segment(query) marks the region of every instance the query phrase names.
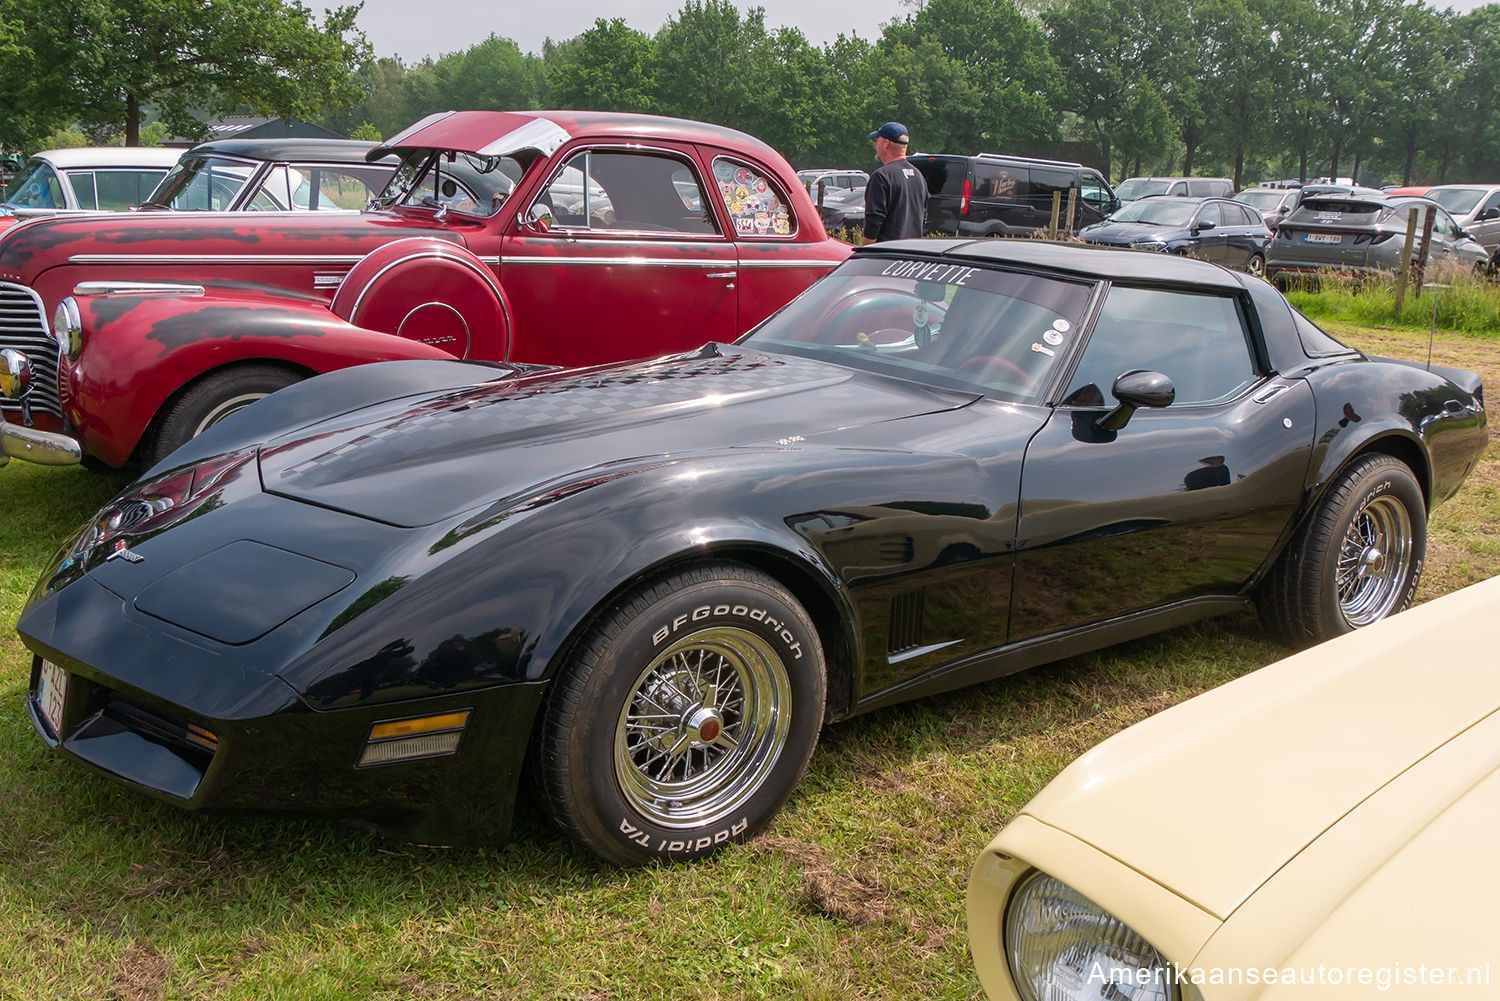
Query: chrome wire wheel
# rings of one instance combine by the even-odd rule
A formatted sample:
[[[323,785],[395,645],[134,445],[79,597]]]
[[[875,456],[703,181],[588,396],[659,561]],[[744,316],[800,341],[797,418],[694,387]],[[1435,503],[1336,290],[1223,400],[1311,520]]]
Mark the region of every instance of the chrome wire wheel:
[[[717,822],[742,809],[762,785],[787,744],[792,712],[792,685],[783,662],[767,639],[735,626],[717,626],[685,636],[654,658],[638,676],[617,722],[614,744],[615,773],[626,802],[644,817],[665,828],[690,829]]]
[[[1373,623],[1398,610],[1409,575],[1413,556],[1413,531],[1410,515],[1405,505],[1391,495],[1372,498],[1352,519],[1340,545],[1336,574],[1339,608],[1350,627],[1360,627]]]

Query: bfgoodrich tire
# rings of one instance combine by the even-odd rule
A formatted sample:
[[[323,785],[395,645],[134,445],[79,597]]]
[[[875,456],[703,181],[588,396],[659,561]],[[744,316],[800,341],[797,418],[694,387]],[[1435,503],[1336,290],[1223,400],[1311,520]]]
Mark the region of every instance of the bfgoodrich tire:
[[[599,620],[552,684],[538,729],[533,765],[544,807],[563,831],[588,850],[624,866],[703,857],[759,831],[779,811],[804,772],[821,728],[826,690],[825,667],[817,633],[807,613],[783,587],[764,574],[732,563],[686,568],[638,587]]]
[[[165,410],[153,438],[144,443],[142,457],[146,466],[153,465],[176,449],[223,419],[280,389],[299,381],[303,377],[292,370],[269,365],[243,365],[210,374],[192,385]]]
[[[1257,605],[1264,627],[1278,640],[1295,648],[1310,645],[1376,622],[1409,606],[1419,581],[1425,556],[1427,512],[1420,485],[1406,463],[1384,454],[1368,454],[1353,461],[1333,483],[1315,511],[1297,533],[1262,586]]]

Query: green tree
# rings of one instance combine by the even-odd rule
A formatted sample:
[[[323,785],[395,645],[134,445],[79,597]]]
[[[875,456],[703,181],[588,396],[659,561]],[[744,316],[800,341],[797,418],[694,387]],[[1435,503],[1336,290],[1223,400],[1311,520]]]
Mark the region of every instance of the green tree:
[[[888,25],[882,41],[904,39],[913,52],[921,52],[911,36],[936,43],[943,54],[962,67],[968,90],[978,97],[973,107],[954,110],[975,115],[970,143],[976,148],[1005,149],[1030,140],[1052,140],[1058,135],[1059,111],[1054,99],[1065,83],[1039,22],[1021,10],[1016,0],[929,0],[904,24]]]
[[[1276,98],[1277,67],[1284,55],[1281,49],[1283,35],[1275,29],[1275,0],[1198,0],[1194,13],[1195,35],[1202,40],[1196,50],[1202,61],[1203,77],[1213,84],[1202,89],[1208,126],[1205,138],[1209,148],[1231,163],[1234,188],[1242,187],[1247,152],[1256,151],[1272,140],[1270,109]]]
[[[1097,145],[1105,161],[1097,166],[1110,173],[1117,158],[1123,163],[1155,160],[1165,154],[1172,139],[1171,121],[1165,93],[1176,93],[1182,109],[1197,111],[1190,88],[1163,70],[1177,65],[1162,28],[1172,22],[1181,4],[1174,0],[1148,7],[1130,0],[1067,0],[1049,7],[1044,16],[1052,53],[1065,87],[1063,106],[1079,115],[1085,137]],[[1187,164],[1200,138],[1196,133],[1188,137]]]
[[[359,5],[325,11],[320,25],[297,0],[77,0],[62,5],[36,0],[8,0],[6,42],[20,51],[19,65],[4,70],[8,108],[35,108],[38,113],[0,119],[0,140],[14,143],[17,133],[37,134],[52,125],[75,121],[94,132],[104,128],[122,131],[127,145],[137,145],[145,107],[152,106],[167,125],[182,135],[197,135],[203,126],[191,112],[213,115],[247,108],[259,113],[313,119],[358,97],[351,74],[367,45],[354,25]]]
[[[645,112],[654,111],[656,106],[656,44],[650,36],[629,27],[621,17],[608,20],[599,17],[591,27],[572,39],[551,47],[545,58],[546,78],[549,90],[549,104],[569,108]]]

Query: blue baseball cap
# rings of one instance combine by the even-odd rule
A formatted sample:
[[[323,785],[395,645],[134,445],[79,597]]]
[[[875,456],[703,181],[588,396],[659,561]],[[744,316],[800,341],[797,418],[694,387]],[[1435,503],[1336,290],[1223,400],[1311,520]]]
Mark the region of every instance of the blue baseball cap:
[[[909,134],[905,126],[897,122],[892,121],[884,124],[876,130],[869,133],[869,138],[873,140],[878,137],[883,137],[889,141],[904,145],[909,144]]]

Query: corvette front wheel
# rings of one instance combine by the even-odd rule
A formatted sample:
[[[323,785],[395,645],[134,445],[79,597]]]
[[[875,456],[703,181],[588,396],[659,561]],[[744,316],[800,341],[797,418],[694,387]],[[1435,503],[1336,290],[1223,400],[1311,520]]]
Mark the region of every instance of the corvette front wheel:
[[[1425,553],[1427,510],[1420,485],[1406,463],[1386,454],[1367,454],[1355,460],[1342,472],[1267,577],[1258,596],[1259,614],[1269,633],[1292,647],[1306,646],[1369,625],[1408,607],[1421,577]]]
[[[539,728],[534,763],[545,809],[569,836],[592,852],[623,865],[698,858],[757,833],[778,812],[804,772],[821,728],[827,684],[817,632],[802,606],[778,582],[746,566],[715,564],[684,569],[646,584],[622,600],[592,628],[572,662],[552,683]]]

